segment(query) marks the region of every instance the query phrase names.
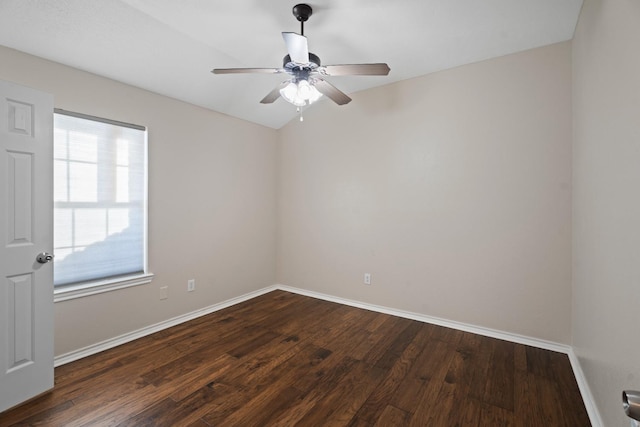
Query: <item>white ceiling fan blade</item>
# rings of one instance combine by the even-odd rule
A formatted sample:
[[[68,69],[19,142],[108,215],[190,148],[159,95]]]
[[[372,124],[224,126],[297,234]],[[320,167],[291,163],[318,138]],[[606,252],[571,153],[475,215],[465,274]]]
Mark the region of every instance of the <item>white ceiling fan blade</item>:
[[[290,83],[290,80],[288,80],[283,82],[275,88],[260,101],[260,103],[265,104],[269,104],[274,102],[281,96],[280,94],[280,90],[282,89]]]
[[[389,66],[385,63],[373,63],[369,64],[354,64],[332,65],[323,66],[318,69],[321,74],[332,76],[361,75],[379,75],[381,76],[388,75],[390,70]]]
[[[262,74],[274,74],[283,73],[284,71],[283,69],[271,68],[230,68],[218,69],[218,68],[211,71],[214,74],[233,74],[248,73],[257,74],[255,73]]]
[[[315,87],[318,91],[332,100],[337,104],[340,105],[348,104],[352,99],[344,93],[338,89],[330,83],[323,79],[317,78],[314,84]]]
[[[290,32],[283,32],[282,35],[284,40],[290,57],[293,62],[300,65],[305,65],[309,63],[309,54],[307,40],[305,36],[296,33]]]

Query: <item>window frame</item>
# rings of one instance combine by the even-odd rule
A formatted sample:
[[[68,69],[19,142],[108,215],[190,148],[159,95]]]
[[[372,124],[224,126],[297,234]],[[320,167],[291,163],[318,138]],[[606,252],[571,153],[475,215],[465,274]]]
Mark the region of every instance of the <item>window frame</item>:
[[[138,125],[94,116],[86,114],[55,108],[54,113],[108,124],[141,130],[145,132],[143,161],[145,170],[143,181],[143,243],[143,272],[127,274],[120,276],[92,280],[56,286],[52,286],[54,295],[54,302],[59,302],[98,294],[150,283],[154,276],[148,269],[148,148],[148,129],[144,126]]]

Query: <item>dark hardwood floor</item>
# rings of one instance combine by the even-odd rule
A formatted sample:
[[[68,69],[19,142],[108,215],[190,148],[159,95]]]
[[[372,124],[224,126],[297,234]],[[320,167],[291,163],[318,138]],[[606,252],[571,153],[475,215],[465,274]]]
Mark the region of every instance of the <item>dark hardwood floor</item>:
[[[0,415],[0,425],[109,426],[455,426],[586,426],[590,425],[567,355],[279,291],[275,291],[251,300],[55,369],[56,389],[28,403]]]

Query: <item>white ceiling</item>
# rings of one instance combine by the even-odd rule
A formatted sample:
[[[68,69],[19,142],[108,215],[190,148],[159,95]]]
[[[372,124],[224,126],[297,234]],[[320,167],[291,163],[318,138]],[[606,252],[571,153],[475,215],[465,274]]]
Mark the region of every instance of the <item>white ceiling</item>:
[[[280,67],[286,51],[281,35],[282,31],[299,32],[299,24],[290,12],[297,0],[0,0],[0,44],[220,112],[274,128],[279,128],[296,116],[295,108],[281,99],[268,106],[258,102],[280,82],[287,79],[282,75],[212,75],[211,68],[246,67]],[[311,51],[319,56],[324,64],[387,62],[391,69],[390,76],[328,77],[333,84],[348,94],[361,90],[485,59],[571,39],[583,0],[320,0],[307,2],[313,7],[313,14],[304,27]]]

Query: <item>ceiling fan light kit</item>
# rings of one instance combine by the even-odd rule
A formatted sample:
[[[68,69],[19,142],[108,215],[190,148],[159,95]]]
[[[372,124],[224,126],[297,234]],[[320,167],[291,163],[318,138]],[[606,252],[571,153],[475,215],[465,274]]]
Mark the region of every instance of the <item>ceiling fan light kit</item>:
[[[300,107],[307,105],[310,105],[322,97],[322,93],[317,90],[314,85],[307,80],[301,80],[297,82],[290,81],[285,87],[279,90],[281,97],[295,106]]]
[[[263,73],[276,74],[286,74],[291,77],[279,85],[263,98],[260,102],[264,104],[274,103],[279,97],[299,108],[313,104],[324,95],[339,105],[350,103],[352,99],[322,77],[326,76],[365,75],[374,75],[381,76],[388,75],[390,69],[386,63],[330,65],[322,66],[319,57],[308,50],[307,39],[304,35],[304,24],[312,14],[312,8],[306,4],[297,4],[292,8],[292,13],[301,24],[301,34],[290,32],[281,33],[289,54],[284,57],[282,68],[228,68],[211,70],[215,74]]]

